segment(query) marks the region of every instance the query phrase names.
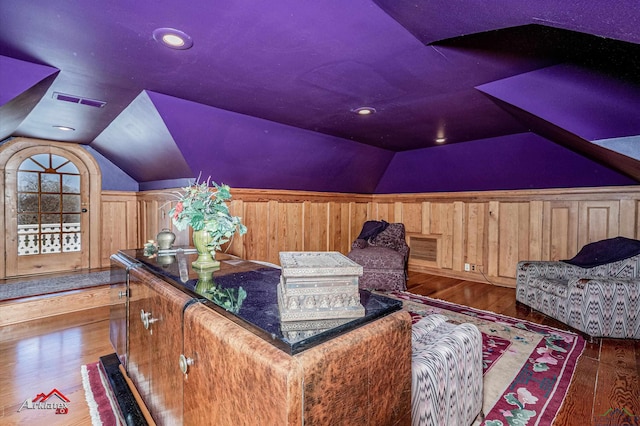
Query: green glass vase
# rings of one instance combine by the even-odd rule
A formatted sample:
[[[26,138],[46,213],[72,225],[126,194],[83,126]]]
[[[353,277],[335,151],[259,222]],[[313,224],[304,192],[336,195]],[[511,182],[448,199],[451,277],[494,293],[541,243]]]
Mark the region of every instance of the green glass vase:
[[[203,269],[198,269],[198,279],[195,286],[195,292],[205,297],[211,297],[207,293],[215,289],[216,285],[213,279],[213,273],[219,268],[205,268]]]
[[[193,241],[198,253],[198,258],[192,264],[193,268],[199,270],[204,269],[219,268],[220,262],[215,259],[215,252],[212,254],[208,245],[211,240],[210,233],[204,229],[197,231],[194,230],[192,235]]]

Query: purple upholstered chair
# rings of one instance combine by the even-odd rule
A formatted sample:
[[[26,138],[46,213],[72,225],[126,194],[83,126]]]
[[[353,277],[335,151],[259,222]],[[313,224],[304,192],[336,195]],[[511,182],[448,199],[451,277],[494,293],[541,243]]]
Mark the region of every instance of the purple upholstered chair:
[[[359,280],[359,287],[363,289],[378,290],[406,290],[406,270],[409,248],[405,240],[405,229],[403,223],[388,223],[384,221],[367,221],[363,226],[362,232],[352,244],[352,249],[347,256],[363,267],[363,274]]]

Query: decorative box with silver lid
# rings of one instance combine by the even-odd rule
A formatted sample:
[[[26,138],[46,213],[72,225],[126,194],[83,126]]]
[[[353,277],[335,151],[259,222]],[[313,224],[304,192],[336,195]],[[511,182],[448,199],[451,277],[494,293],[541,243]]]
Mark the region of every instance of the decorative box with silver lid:
[[[365,312],[360,302],[360,295],[358,287],[358,280],[363,272],[362,267],[345,256],[338,252],[280,252],[280,262],[282,270],[278,291],[278,300],[281,322],[341,318],[358,318],[364,316]]]

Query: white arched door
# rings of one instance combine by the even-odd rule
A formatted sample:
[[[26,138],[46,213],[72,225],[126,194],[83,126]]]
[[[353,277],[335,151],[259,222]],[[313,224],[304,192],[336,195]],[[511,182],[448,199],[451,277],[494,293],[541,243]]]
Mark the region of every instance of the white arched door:
[[[52,146],[38,146],[17,151],[7,162],[5,169],[5,222],[6,276],[14,276],[74,270],[89,267],[90,243],[89,210],[89,172],[83,161],[71,152]]]

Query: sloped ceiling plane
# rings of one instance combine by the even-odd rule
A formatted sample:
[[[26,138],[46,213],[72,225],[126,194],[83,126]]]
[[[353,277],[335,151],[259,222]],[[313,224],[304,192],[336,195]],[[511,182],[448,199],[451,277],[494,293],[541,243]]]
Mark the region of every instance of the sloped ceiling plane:
[[[593,0],[524,2],[459,0],[355,0],[250,2],[233,0],[223,2],[113,1],[101,4],[63,0],[0,1],[0,140],[23,136],[85,145],[105,164],[120,171],[142,189],[166,187],[201,174],[234,187],[368,193],[387,193],[626,185],[636,185],[640,179],[640,8],[635,0],[605,2]],[[184,35],[185,45],[171,48],[160,41],[165,34]],[[368,116],[357,113],[363,107],[373,108]]]

